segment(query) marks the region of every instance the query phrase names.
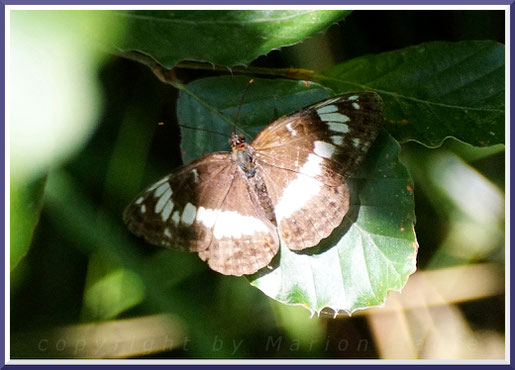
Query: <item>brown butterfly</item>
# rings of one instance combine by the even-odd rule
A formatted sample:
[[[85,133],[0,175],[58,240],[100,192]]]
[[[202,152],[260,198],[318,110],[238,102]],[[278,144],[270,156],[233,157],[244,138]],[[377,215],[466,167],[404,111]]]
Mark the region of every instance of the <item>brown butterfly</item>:
[[[269,264],[279,250],[280,240],[291,250],[302,250],[316,245],[338,226],[349,209],[349,191],[346,180],[362,161],[372,143],[380,132],[383,121],[382,101],[375,92],[364,92],[335,96],[276,120],[260,132],[250,145],[246,143],[244,136],[233,133],[229,142],[233,152],[219,152],[206,155],[179,168],[144,191],[125,210],[124,219],[130,231],[153,244],[171,248],[196,252],[213,270],[230,275],[252,274]]]

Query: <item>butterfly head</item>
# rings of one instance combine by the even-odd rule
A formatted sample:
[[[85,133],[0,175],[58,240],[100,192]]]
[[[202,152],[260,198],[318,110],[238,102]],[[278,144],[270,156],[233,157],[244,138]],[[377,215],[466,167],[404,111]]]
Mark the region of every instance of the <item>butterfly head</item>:
[[[229,140],[229,145],[234,149],[240,146],[241,146],[241,144],[245,143],[245,136],[241,134],[237,134],[233,132],[230,139]]]

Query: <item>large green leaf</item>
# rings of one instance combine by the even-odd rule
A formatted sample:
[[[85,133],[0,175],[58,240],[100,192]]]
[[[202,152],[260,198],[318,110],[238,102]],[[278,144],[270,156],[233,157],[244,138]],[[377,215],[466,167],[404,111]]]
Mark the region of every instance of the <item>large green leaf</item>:
[[[225,151],[229,150],[228,140],[235,124],[239,132],[248,136],[253,137],[262,130],[265,125],[284,115],[293,112],[302,107],[330,96],[331,90],[322,88],[319,84],[310,84],[306,86],[304,82],[285,80],[275,80],[255,79],[244,98],[245,103],[241,104],[242,94],[249,82],[250,78],[226,76],[222,77],[202,79],[189,84],[187,88],[189,93],[181,92],[177,107],[178,118],[180,123],[197,129],[181,128],[183,158],[185,163],[200,156],[216,151]],[[238,111],[240,118],[238,123]]]
[[[320,80],[327,86],[339,93],[358,90],[372,90],[378,92],[385,102],[386,129],[398,140],[402,142],[414,140],[430,146],[439,146],[446,137],[453,137],[476,146],[485,146],[504,143],[505,59],[505,45],[490,41],[465,41],[456,43],[444,42],[433,42],[381,54],[360,57],[330,68],[321,74]]]
[[[411,178],[407,170],[398,160],[399,145],[388,134],[383,134],[376,141],[368,153],[366,161],[358,173],[348,180],[351,191],[351,207],[343,222],[330,237],[311,250],[300,254],[292,251],[282,244],[277,268],[270,272],[258,273],[251,277],[251,283],[276,300],[290,304],[301,304],[313,311],[319,312],[326,306],[337,312],[341,310],[351,313],[356,310],[384,303],[388,290],[400,290],[404,285],[409,275],[415,272],[417,245],[414,229],[415,217]]]
[[[279,256],[273,261],[274,270],[261,272],[249,278],[251,283],[276,300],[290,304],[301,304],[313,311],[319,312],[325,307],[351,312],[357,309],[383,303],[389,289],[400,290],[410,274],[415,271],[415,260],[417,245],[413,227],[415,221],[412,182],[407,170],[398,160],[399,145],[385,132],[374,144],[365,163],[349,182],[352,195],[352,207],[343,222],[330,237],[314,248],[299,253],[282,246]],[[236,114],[242,92],[248,80],[244,78],[223,77],[198,80],[187,86],[188,92],[182,92],[178,104],[179,122],[201,128],[194,130],[183,128],[183,146],[186,162],[211,151],[228,149],[227,138],[201,130],[214,131],[228,135],[232,129],[230,121]],[[286,114],[327,97],[331,91],[317,85],[294,81],[256,79],[244,99],[239,127],[252,136],[280,115]]]
[[[297,43],[326,29],[333,23],[346,17],[351,11],[275,10],[257,11],[241,10],[219,11],[119,11],[119,15],[127,20],[129,26],[126,39],[117,47],[125,51],[139,51],[151,56],[166,67],[172,68],[181,60],[200,61],[229,66],[238,65],[246,65],[259,56],[269,53],[273,49]]]

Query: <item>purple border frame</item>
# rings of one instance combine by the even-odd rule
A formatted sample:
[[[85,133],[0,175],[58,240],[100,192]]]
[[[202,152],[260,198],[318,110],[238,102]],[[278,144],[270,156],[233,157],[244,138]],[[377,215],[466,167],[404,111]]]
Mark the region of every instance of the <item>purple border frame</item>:
[[[190,370],[198,370],[208,368],[219,370],[233,370],[243,368],[257,370],[275,368],[283,370],[313,370],[323,368],[333,370],[345,368],[345,370],[349,369],[368,370],[377,369],[378,367],[390,370],[395,370],[400,366],[412,368],[416,368],[422,370],[432,370],[441,369],[442,365],[349,365],[263,365],[258,365],[15,365],[6,365],[4,368],[25,370],[32,369],[41,369],[51,370],[58,366],[61,368],[78,368],[81,370],[87,370],[101,368],[121,370],[129,369],[131,370],[148,369],[149,367],[162,369],[167,368],[175,370],[181,369]],[[513,369],[508,365],[446,365],[454,369],[467,370],[471,368],[474,370],[483,370],[490,369],[495,366],[496,368]]]
[[[222,370],[229,369],[231,370],[244,368],[254,370],[274,368],[285,370],[311,370],[323,368],[332,370],[341,369],[349,369],[370,370],[379,368],[383,368],[389,370],[395,370],[400,366],[404,367],[415,368],[422,370],[433,370],[440,369],[442,366],[460,370],[467,370],[471,368],[474,370],[479,370],[496,368],[513,369],[512,365],[486,365],[462,364],[458,365],[412,364],[401,365],[379,364],[368,364],[364,365],[352,364],[330,364],[326,365],[316,364],[235,364],[231,365],[211,364],[193,364],[189,365],[185,364],[139,364],[123,365],[117,364],[109,365],[105,364],[101,365],[71,365],[67,364],[59,365],[35,365],[3,365],[2,368],[9,369],[44,369],[51,370],[57,367],[62,368],[73,368],[83,370],[95,369],[99,368],[123,370],[128,368],[132,370],[152,368],[171,368],[175,370],[181,369],[192,370],[197,370],[209,368],[217,370]]]
[[[0,104],[0,108],[1,120],[4,121],[3,129],[1,135],[2,159],[0,164],[2,181],[0,186],[2,191],[2,195],[0,198],[0,202],[2,213],[0,216],[3,225],[0,229],[0,234],[3,242],[5,239],[5,208],[6,208],[4,195],[5,191],[5,130],[6,124],[5,119],[5,6],[2,6],[0,10],[1,33],[2,37],[0,38],[1,48],[1,55],[0,60],[2,73],[0,75],[0,84],[2,88],[1,92],[2,100]],[[0,349],[0,367],[4,367],[5,355],[5,336],[6,332],[5,321],[5,261],[5,252],[0,253],[0,261],[2,274],[0,278],[0,286],[1,302],[0,306],[1,316],[2,319],[0,325],[2,337],[0,339],[1,348]],[[6,244],[4,248],[10,248]]]
[[[281,364],[267,365],[263,364],[233,365],[202,365],[198,364],[186,365],[145,365],[141,364],[125,365],[5,365],[5,323],[2,318],[0,325],[1,330],[0,345],[0,368],[33,369],[37,368],[52,369],[58,366],[62,368],[79,368],[83,370],[98,368],[123,369],[129,366],[131,370],[148,368],[149,366],[158,367],[172,367],[176,369],[183,369],[194,370],[208,368],[220,370],[228,368],[235,369],[244,367],[249,369],[280,368],[284,370],[330,368],[350,368],[369,369],[380,367],[394,370],[398,366],[421,368],[427,370],[439,368],[443,365],[327,365],[313,364],[301,365]],[[3,98],[0,104],[0,112],[3,121],[5,117],[5,5],[11,5],[164,5],[214,5],[215,1],[203,0],[198,0],[191,2],[184,0],[173,1],[167,0],[153,0],[146,2],[139,0],[50,0],[46,2],[35,0],[0,0],[0,20],[2,35],[0,42],[1,46],[1,53],[0,64],[4,72],[0,76],[0,83],[3,88],[0,94]],[[355,0],[318,0],[316,5],[510,5],[510,23],[515,25],[514,4],[515,0],[453,0],[449,1],[441,0],[424,0],[420,1],[412,0],[367,0],[363,1]],[[216,5],[309,5],[315,2],[311,0],[283,0],[278,2],[271,0],[248,0],[244,2],[236,0],[223,0],[216,2]],[[0,288],[1,300],[0,311],[5,319],[5,254],[0,252],[0,259],[3,273],[0,278]],[[1,134],[2,160],[0,165],[2,181],[0,187],[5,195],[5,120],[4,127]],[[511,364],[509,365],[444,365],[459,369],[467,369],[472,366],[474,370],[488,369],[493,367],[514,368]],[[5,198],[1,196],[0,203],[3,212],[0,216],[3,222],[0,232],[1,238],[5,241]],[[510,143],[514,142],[515,130],[511,130]],[[515,53],[511,48],[510,61],[515,60]],[[515,119],[514,110],[511,110],[510,118],[513,123]],[[509,279],[512,287],[515,282],[512,274]],[[510,159],[513,164],[515,155],[510,151]],[[511,267],[515,258],[513,253],[510,258]],[[513,85],[514,78],[511,74],[509,82]],[[509,341],[512,344],[509,352],[513,353],[513,342]],[[508,334],[511,340],[512,329]],[[510,211],[512,208],[513,200],[510,204]],[[511,96],[510,105],[513,101],[513,96]],[[512,31],[509,38],[513,38]]]
[[[140,0],[110,0],[106,1],[98,0],[51,0],[46,2],[37,0],[4,0],[0,2],[5,5],[143,5],[141,6],[150,5],[313,5],[311,4],[320,5],[511,5],[514,0],[450,0],[448,1],[442,0],[366,0],[362,1],[358,0],[322,0],[318,1],[308,0],[282,0],[278,1],[268,0],[249,0],[245,1],[239,0],[223,0],[219,1],[201,0],[192,1],[182,0],[173,1],[167,0],[151,0],[147,2]]]

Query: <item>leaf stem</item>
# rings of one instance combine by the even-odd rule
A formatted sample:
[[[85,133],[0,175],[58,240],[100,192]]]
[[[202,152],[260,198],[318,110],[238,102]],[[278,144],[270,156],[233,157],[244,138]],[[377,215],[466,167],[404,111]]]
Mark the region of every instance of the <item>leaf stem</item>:
[[[271,68],[247,66],[249,67],[241,66],[229,67],[219,66],[208,63],[185,61],[183,61],[177,64],[177,68],[181,68],[203,70],[226,72],[229,71],[230,73],[243,74],[261,75],[277,77],[282,77],[290,79],[307,80],[314,80],[316,76],[315,72],[311,70],[298,68]]]

